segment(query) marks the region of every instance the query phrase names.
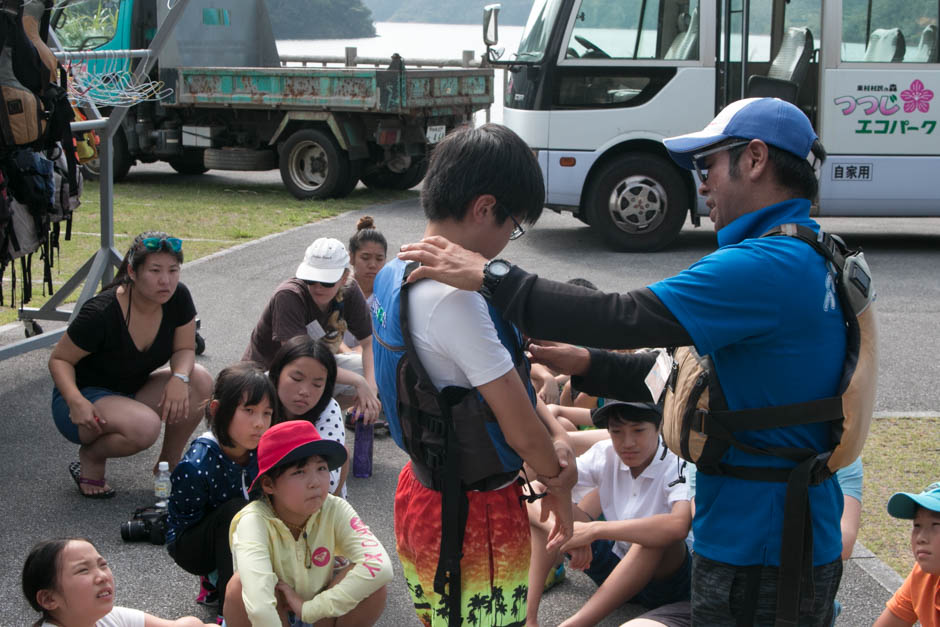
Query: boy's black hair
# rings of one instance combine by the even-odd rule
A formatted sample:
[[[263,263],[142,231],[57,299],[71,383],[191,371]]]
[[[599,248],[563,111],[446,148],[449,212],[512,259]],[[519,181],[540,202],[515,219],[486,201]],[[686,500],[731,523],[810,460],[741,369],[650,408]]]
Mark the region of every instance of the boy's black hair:
[[[233,447],[234,443],[228,433],[230,423],[239,405],[253,406],[258,404],[266,397],[273,410],[272,423],[276,425],[279,405],[275,387],[259,363],[245,361],[224,368],[217,377],[213,393],[205,409],[206,420],[214,436],[222,446]],[[209,404],[213,401],[219,401],[214,416],[209,409]]]
[[[648,422],[659,428],[662,421],[662,408],[657,404],[650,402],[631,402],[609,401],[603,406],[591,411],[592,422],[599,428],[607,428],[610,420],[615,420],[622,423],[635,422]]]
[[[275,355],[269,369],[269,377],[276,389],[282,370],[290,363],[302,357],[309,357],[320,363],[325,367],[327,374],[321,397],[315,406],[302,417],[296,417],[300,419],[307,419],[314,423],[332,399],[337,373],[337,367],[335,358],[327,345],[304,334],[295,337],[284,343]],[[277,419],[271,423],[276,424],[286,419],[287,414],[276,393],[277,403]]]
[[[427,219],[433,221],[452,219],[458,221],[464,218],[473,201],[481,195],[491,194],[505,211],[494,211],[498,225],[508,220],[508,212],[519,221],[534,224],[540,216],[544,205],[544,183],[540,167],[532,151],[518,135],[505,126],[490,123],[477,128],[466,127],[455,130],[436,146],[431,156],[420,199]]]

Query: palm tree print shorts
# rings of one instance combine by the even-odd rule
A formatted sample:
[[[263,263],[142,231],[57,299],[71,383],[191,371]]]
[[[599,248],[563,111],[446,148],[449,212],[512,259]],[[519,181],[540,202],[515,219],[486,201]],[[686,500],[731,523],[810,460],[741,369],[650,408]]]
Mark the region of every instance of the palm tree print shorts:
[[[484,492],[468,491],[469,511],[465,532],[461,565],[461,624],[475,626],[505,626],[524,625],[525,621],[530,542],[529,524],[526,510],[521,500],[521,487],[514,482],[504,488]],[[415,476],[409,462],[401,471],[395,498],[394,520],[397,550],[419,620],[427,627],[447,626],[449,609],[444,598],[434,592],[433,583],[440,552],[441,526],[441,494],[422,485]]]

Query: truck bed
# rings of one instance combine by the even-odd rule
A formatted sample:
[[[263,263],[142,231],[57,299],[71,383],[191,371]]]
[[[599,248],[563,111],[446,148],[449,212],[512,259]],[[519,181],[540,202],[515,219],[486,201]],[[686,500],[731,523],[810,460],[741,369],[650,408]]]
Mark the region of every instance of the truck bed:
[[[224,107],[268,109],[322,109],[380,113],[407,114],[422,110],[445,110],[452,107],[483,109],[493,103],[493,69],[407,69],[403,71],[382,69],[289,67],[273,68],[227,67],[185,67],[174,69],[176,78],[173,97],[164,102],[165,106]]]

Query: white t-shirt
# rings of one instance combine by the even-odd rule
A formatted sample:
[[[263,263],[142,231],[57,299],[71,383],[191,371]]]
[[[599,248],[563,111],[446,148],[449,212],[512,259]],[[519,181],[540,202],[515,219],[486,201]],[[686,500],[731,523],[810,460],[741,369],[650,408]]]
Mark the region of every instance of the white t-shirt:
[[[679,461],[676,455],[670,451],[661,460],[663,447],[661,438],[652,462],[639,476],[634,479],[629,468],[622,461],[614,450],[611,440],[599,441],[577,459],[578,477],[578,488],[598,489],[601,507],[607,521],[628,520],[669,513],[676,502],[689,499],[687,482],[678,483],[671,487],[667,485],[679,477]],[[629,542],[616,541],[612,551],[622,559],[630,547]]]
[[[140,610],[115,606],[107,615],[95,623],[95,627],[144,627],[145,623],[145,613]],[[48,622],[43,622],[41,627],[57,627]]]
[[[419,357],[431,380],[438,389],[453,385],[464,387],[477,387],[503,376],[513,368],[512,356],[500,342],[483,297],[479,293],[460,290],[431,280],[426,280],[413,285],[409,297],[409,318],[414,344]]]

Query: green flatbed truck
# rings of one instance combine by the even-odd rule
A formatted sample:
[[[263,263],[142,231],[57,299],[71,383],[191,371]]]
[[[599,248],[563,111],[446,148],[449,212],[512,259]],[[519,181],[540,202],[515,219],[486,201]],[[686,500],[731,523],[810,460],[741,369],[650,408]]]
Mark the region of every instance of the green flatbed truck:
[[[396,55],[385,69],[354,67],[284,67],[280,60],[263,0],[191,0],[150,76],[173,91],[167,98],[134,104],[114,138],[114,179],[121,180],[135,162],[166,161],[181,174],[199,174],[211,169],[236,170],[279,170],[289,192],[299,199],[346,196],[361,180],[370,187],[404,189],[417,185],[424,176],[429,151],[449,130],[472,121],[474,112],[488,108],[493,101],[493,70],[485,68],[409,69]],[[52,25],[64,50],[121,50],[145,48],[168,11],[166,0],[102,0],[96,3],[61,2],[52,17]],[[109,72],[111,61],[88,61],[91,71]]]

